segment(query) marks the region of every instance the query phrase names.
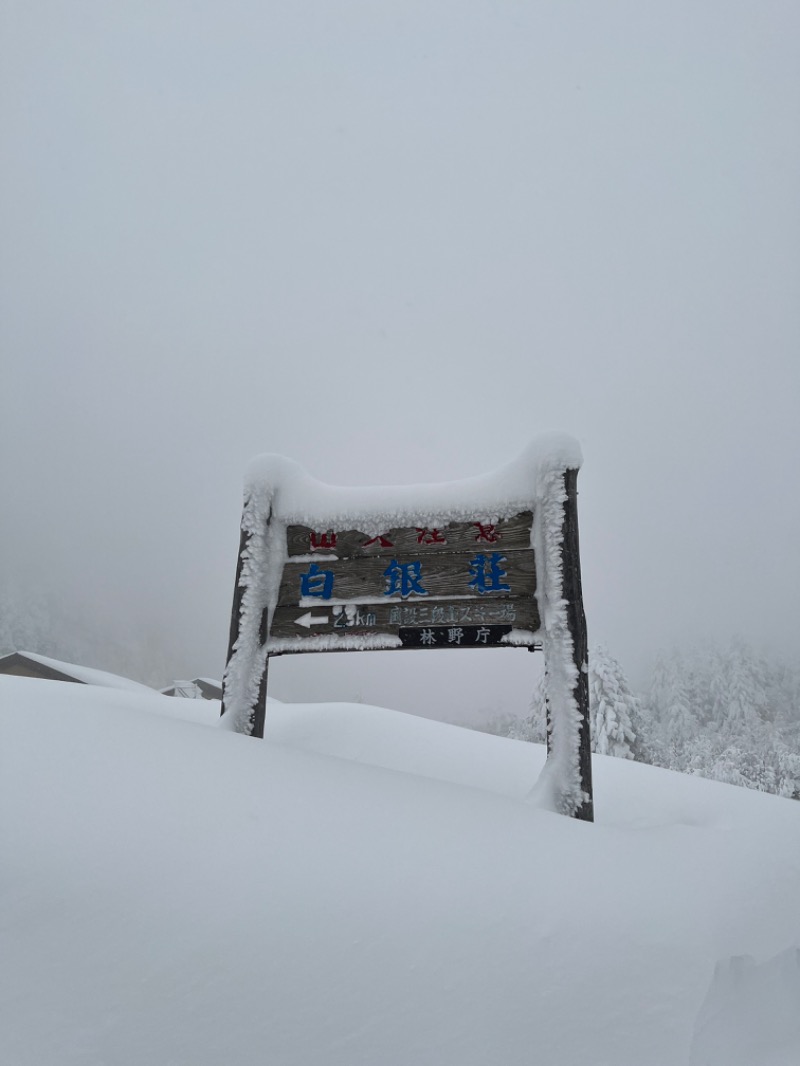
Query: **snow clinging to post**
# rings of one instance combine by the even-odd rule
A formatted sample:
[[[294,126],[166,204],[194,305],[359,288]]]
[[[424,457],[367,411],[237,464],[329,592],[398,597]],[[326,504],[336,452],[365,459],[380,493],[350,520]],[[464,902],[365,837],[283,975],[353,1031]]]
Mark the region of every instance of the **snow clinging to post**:
[[[238,586],[242,591],[239,619],[239,631],[225,672],[224,685],[226,711],[221,722],[222,726],[236,732],[249,733],[251,709],[257,703],[259,686],[267,655],[266,635],[277,598],[281,572],[286,558],[285,525],[271,519],[279,483],[250,485],[245,500],[241,527],[244,538]]]
[[[571,813],[587,799],[582,790],[579,760],[579,737],[581,717],[575,694],[578,675],[564,594],[563,552],[564,508],[567,498],[564,475],[567,468],[555,462],[540,466],[532,540],[537,562],[537,596],[542,624],[542,638],[546,668],[546,690],[549,707],[550,732],[549,736],[550,754],[544,769],[530,796],[542,805],[562,813]],[[570,464],[570,469],[578,469],[578,465]]]

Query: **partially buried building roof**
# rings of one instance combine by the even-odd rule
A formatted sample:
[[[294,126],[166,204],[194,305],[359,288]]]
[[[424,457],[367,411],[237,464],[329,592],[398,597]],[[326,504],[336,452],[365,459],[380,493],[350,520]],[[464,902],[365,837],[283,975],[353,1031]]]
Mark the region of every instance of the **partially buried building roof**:
[[[0,658],[0,674],[31,677],[35,678],[94,685],[118,689],[153,692],[151,688],[135,681],[112,673],[61,661],[26,651],[16,651]]]
[[[162,694],[170,696],[177,696],[185,698],[216,700],[222,700],[222,687],[220,682],[210,678],[197,678],[191,681],[175,681],[172,685],[160,690]]]

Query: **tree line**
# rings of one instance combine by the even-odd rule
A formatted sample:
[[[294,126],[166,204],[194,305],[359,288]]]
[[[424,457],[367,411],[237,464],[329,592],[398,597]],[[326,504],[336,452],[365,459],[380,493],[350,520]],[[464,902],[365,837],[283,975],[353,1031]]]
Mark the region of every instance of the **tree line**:
[[[758,653],[741,639],[724,649],[711,646],[677,650],[658,656],[647,691],[640,695],[634,692],[619,662],[602,645],[592,648],[589,655],[589,682],[593,751],[789,797],[800,800],[800,671]],[[517,739],[544,742],[546,738],[547,678],[543,674],[534,692],[529,715],[521,720],[496,722],[489,730]]]

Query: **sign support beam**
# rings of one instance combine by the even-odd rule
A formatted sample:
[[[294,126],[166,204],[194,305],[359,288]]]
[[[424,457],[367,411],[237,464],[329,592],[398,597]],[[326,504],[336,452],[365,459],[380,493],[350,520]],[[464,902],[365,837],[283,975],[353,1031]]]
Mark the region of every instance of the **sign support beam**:
[[[263,670],[260,682],[258,695],[252,718],[252,723],[251,736],[264,740],[266,709],[269,657],[265,655]]]
[[[226,666],[231,662],[239,638],[243,599],[246,591],[246,586],[243,580],[244,562],[251,535],[242,525],[240,536],[239,550],[233,599]],[[249,735],[264,739],[269,657],[265,653],[256,702],[250,713],[249,722],[250,726]],[[267,610],[263,609],[259,631],[259,642],[262,649],[267,640]],[[220,716],[224,716],[226,709],[226,686],[224,682]]]
[[[563,596],[566,604],[568,626],[573,646],[573,659],[577,672],[577,676],[573,694],[580,717],[579,734],[579,771],[584,800],[573,815],[580,820],[594,821],[594,813],[591,762],[591,743],[588,674],[588,643],[586,621],[583,603],[579,548],[579,539],[577,509],[577,469],[569,469],[564,473],[565,496],[561,554]]]

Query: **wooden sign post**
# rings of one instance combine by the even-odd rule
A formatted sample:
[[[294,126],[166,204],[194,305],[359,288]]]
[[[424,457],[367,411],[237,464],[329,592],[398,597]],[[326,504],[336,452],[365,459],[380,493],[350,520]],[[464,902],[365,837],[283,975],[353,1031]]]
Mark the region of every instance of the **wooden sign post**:
[[[490,492],[485,505],[388,505],[383,494],[367,502],[353,490],[336,490],[346,499],[330,503],[331,487],[317,486],[327,505],[313,502],[314,486],[304,474],[277,457],[268,457],[265,470],[250,479],[245,501],[221,711],[234,729],[263,739],[269,658],[279,655],[339,651],[521,647],[545,650],[548,674],[561,683],[550,703],[549,756],[574,769],[574,784],[555,788],[558,809],[584,820],[593,819],[586,656],[587,646],[577,542],[576,468],[540,471],[539,485],[551,484],[549,495],[528,490],[524,506]],[[298,483],[313,499],[286,506],[282,497],[298,496]],[[558,728],[571,714],[579,728]],[[551,657],[560,657],[554,670]]]

